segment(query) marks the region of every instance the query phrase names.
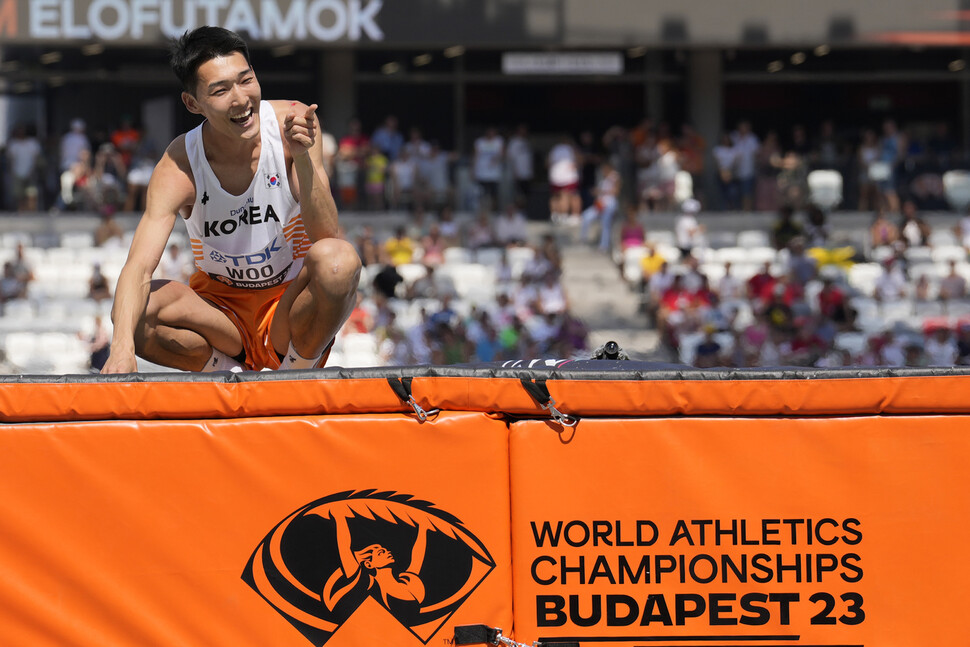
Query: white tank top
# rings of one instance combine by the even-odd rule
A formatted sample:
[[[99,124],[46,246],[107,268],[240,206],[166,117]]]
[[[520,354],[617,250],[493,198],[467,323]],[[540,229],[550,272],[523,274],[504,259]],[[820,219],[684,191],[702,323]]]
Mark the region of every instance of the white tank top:
[[[186,151],[195,182],[196,196],[192,212],[186,223],[196,267],[212,278],[232,287],[244,289],[264,289],[278,286],[294,279],[301,268],[310,243],[302,222],[299,204],[290,191],[281,136],[273,106],[264,100],[260,105],[260,126],[261,148],[257,170],[250,186],[242,195],[236,196],[224,190],[207,161],[204,149],[201,125],[187,133],[185,139]]]

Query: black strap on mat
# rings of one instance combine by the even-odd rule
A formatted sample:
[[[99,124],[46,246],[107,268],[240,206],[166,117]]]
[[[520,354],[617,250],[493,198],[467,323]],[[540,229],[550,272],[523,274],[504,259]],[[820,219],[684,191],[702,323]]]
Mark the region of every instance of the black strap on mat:
[[[538,402],[541,408],[549,412],[550,416],[557,422],[563,426],[568,427],[575,426],[578,422],[578,418],[569,415],[562,412],[556,408],[556,402],[550,393],[544,379],[537,379],[534,381],[526,377],[521,377],[520,382],[532,398]]]
[[[404,377],[400,378],[390,377],[386,377],[387,381],[393,391],[402,401],[411,406],[419,420],[423,422],[431,415],[438,412],[438,409],[426,410],[419,405],[412,394],[412,377]]]

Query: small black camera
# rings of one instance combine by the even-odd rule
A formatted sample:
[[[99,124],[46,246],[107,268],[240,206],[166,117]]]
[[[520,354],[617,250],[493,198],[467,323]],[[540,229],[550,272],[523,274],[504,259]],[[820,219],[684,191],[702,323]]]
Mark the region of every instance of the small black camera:
[[[611,340],[595,350],[591,359],[614,360],[630,360],[629,356],[627,355],[616,341]]]

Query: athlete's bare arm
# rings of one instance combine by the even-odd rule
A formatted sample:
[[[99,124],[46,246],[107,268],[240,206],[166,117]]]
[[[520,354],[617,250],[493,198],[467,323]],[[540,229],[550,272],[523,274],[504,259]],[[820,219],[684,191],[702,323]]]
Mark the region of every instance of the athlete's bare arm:
[[[146,209],[136,229],[126,262],[122,269],[117,283],[112,311],[113,331],[109,357],[101,373],[134,373],[137,369],[134,337],[139,320],[144,314],[149,295],[151,278],[164,252],[179,211],[192,205],[195,193],[184,145],[184,135],[174,140],[156,166],[149,183],[146,201]]]
[[[315,114],[317,104],[307,105],[300,102],[282,101],[271,101],[279,121],[284,142],[292,159],[289,174],[292,182],[296,183],[294,196],[300,201],[302,217],[306,232],[311,242],[326,238],[335,238],[338,233],[338,215],[331,191],[330,182],[325,170],[319,121]]]

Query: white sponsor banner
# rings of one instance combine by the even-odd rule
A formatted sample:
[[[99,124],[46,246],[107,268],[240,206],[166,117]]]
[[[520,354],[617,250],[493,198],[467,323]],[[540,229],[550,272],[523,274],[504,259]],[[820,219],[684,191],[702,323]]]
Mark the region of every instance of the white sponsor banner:
[[[47,40],[73,39],[124,40],[141,40],[159,33],[169,39],[201,25],[219,25],[231,30],[245,32],[252,40],[283,41],[358,41],[366,38],[375,41],[383,40],[384,34],[377,22],[377,17],[383,5],[383,0],[293,0],[287,4],[271,0],[185,0],[181,2],[165,0],[28,0],[27,29],[29,38]]]
[[[624,69],[624,61],[622,55],[616,52],[535,53],[529,52],[506,52],[502,58],[502,72],[511,75],[525,74],[604,75],[620,75]]]

